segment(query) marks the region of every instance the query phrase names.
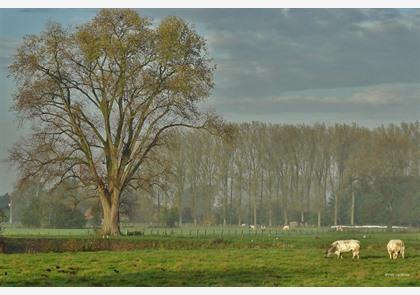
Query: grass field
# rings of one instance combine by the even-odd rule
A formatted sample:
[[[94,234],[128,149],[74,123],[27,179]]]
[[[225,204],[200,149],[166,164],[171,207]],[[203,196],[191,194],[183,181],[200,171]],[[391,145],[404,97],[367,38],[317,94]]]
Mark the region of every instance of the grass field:
[[[137,225],[122,226],[121,230],[122,234],[135,231],[142,232],[147,236],[168,236],[201,237],[213,236],[234,237],[263,236],[305,234],[313,234],[324,233],[334,231],[330,228],[296,228],[289,231],[288,232],[282,231],[280,227],[267,228],[266,230],[257,229],[257,230],[247,228],[249,227],[227,226],[185,226],[177,228],[156,228],[135,224]],[[93,235],[96,231],[93,229],[75,229],[33,228],[6,227],[5,226],[2,231],[2,235],[7,236],[80,236]]]
[[[316,235],[261,236],[256,238],[246,236],[242,239],[234,236],[224,238],[222,243],[214,237],[196,237],[195,240],[209,241],[199,248],[189,247],[188,241],[193,241],[193,237],[160,236],[124,237],[120,239],[155,240],[158,246],[153,249],[113,252],[109,251],[23,254],[0,254],[0,286],[7,286],[420,286],[420,233],[321,233]],[[323,254],[326,246],[335,239],[357,238],[362,242],[361,259],[353,261],[349,252],[342,261],[335,258],[324,259]],[[402,238],[406,244],[406,260],[389,261],[386,250],[386,242],[392,238]]]

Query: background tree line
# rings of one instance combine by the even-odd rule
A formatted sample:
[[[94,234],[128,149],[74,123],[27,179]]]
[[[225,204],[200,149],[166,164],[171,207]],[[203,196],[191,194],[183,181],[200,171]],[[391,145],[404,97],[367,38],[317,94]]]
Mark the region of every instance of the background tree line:
[[[257,224],[271,226],[288,224],[292,221],[305,225],[321,226],[343,224],[394,224],[419,226],[420,220],[420,122],[391,125],[370,129],[356,125],[337,124],[331,127],[323,124],[307,125],[288,125],[253,122],[240,124],[229,123],[227,127],[228,132],[224,137],[214,136],[203,130],[180,130],[172,132],[168,144],[157,149],[155,156],[160,159],[160,166],[148,165],[147,170],[148,179],[139,187],[130,187],[122,196],[120,204],[120,217],[122,222],[139,222],[171,226],[187,224],[202,225],[226,225]],[[51,189],[44,187],[40,178],[28,183],[22,183],[11,195],[14,200],[14,219],[26,225],[56,227],[79,227],[88,224],[100,224],[101,210],[93,191],[88,191],[77,183],[68,181]]]
[[[162,221],[162,212],[169,209],[176,212],[178,224],[188,223],[199,224],[262,224],[270,226],[287,224],[291,221],[318,226],[344,224],[393,224],[418,225],[420,221],[420,122],[383,126],[373,129],[355,125],[337,124],[331,127],[323,124],[307,125],[287,125],[252,122],[254,123],[229,124],[230,135],[223,137],[212,136],[200,130],[174,132],[172,144],[164,151],[171,163],[171,172],[160,176],[164,187],[156,185],[151,188],[148,199],[154,215],[147,220]]]

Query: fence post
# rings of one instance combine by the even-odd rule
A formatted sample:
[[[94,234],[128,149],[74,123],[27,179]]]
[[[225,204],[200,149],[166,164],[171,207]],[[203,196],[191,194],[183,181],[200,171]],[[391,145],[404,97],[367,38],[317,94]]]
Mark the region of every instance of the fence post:
[[[242,228],[241,235],[241,240],[243,240],[243,230]]]

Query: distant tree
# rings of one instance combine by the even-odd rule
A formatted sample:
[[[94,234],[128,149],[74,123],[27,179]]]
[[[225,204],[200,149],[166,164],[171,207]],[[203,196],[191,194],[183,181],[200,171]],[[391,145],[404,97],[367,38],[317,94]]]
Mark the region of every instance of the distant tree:
[[[1,196],[0,197],[0,209],[5,209],[6,211],[9,207],[10,200],[10,196],[9,193],[7,193]]]
[[[60,228],[82,228],[85,226],[86,222],[85,216],[83,214],[78,208],[72,208],[61,203],[58,203],[53,206],[54,213],[49,219],[49,227]]]
[[[386,206],[385,211],[387,214],[387,222],[388,230],[391,230],[392,225],[396,220],[396,210],[397,204],[403,200],[410,182],[409,170],[408,168],[411,161],[410,156],[416,148],[407,136],[404,136],[399,127],[390,124],[387,128],[381,127],[374,131],[374,137],[373,146],[370,153],[369,168],[370,166],[370,175],[368,181],[373,191],[381,196],[383,204]]]
[[[172,207],[174,208],[165,208],[164,212],[163,213],[163,218],[166,225],[166,226],[171,227],[175,227],[175,225],[178,219],[178,211],[176,207]]]
[[[30,202],[29,206],[24,209],[21,220],[22,224],[23,225],[27,227],[41,227],[44,215],[43,214],[43,209],[42,204],[39,198],[35,198],[30,201]]]
[[[355,135],[355,125],[352,126],[344,124],[336,124],[334,127],[330,128],[331,138],[331,164],[329,172],[329,182],[334,202],[334,214],[333,219],[334,225],[337,225],[340,219],[340,213],[339,211],[341,199],[347,187],[347,181],[349,165],[349,160],[351,156],[353,148],[357,139]]]
[[[18,83],[14,108],[24,120],[32,123],[32,135],[15,145],[11,151],[10,160],[17,164],[24,179],[41,174],[50,182],[58,182],[69,178],[76,179],[84,185],[95,189],[103,210],[103,233],[119,235],[119,211],[121,194],[131,185],[143,184],[148,177],[145,163],[155,161],[158,156],[155,152],[157,146],[164,144],[169,130],[176,127],[198,127],[215,126],[215,114],[202,112],[196,104],[207,97],[213,85],[213,66],[207,54],[206,43],[185,21],[176,17],[166,17],[155,28],[149,19],[141,17],[134,10],[122,9],[102,9],[93,20],[71,31],[55,23],[48,25],[46,31],[39,35],[26,36],[17,51],[10,69],[11,75]]]
[[[5,214],[4,209],[0,209],[0,223],[8,221],[8,216]]]

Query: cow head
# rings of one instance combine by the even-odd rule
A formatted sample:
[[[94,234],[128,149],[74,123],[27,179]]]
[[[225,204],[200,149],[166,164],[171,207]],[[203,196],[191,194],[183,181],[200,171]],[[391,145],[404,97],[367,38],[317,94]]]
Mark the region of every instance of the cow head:
[[[326,258],[329,257],[335,253],[337,249],[336,246],[331,245],[330,247],[326,249],[324,257]]]

